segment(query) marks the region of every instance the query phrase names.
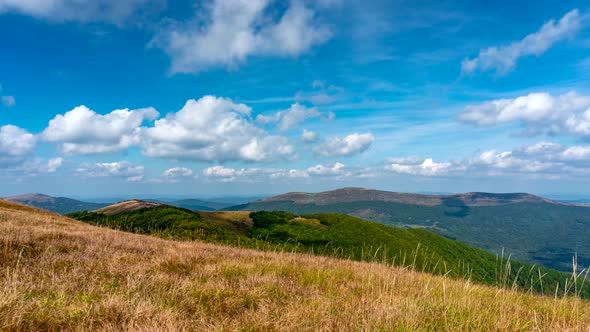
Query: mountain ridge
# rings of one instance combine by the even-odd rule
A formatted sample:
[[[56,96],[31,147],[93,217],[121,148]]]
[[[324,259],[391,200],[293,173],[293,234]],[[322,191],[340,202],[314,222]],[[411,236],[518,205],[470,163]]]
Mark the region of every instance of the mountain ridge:
[[[82,201],[66,197],[56,197],[40,193],[28,193],[26,194],[3,197],[5,200],[14,202],[47,210],[61,214],[65,214],[75,212],[86,210],[95,210],[107,206],[108,204],[90,202]]]
[[[244,205],[236,206],[228,209],[248,211],[285,211],[298,214],[331,213],[345,214],[396,227],[411,228],[424,228],[444,236],[499,255],[503,250],[514,255],[514,259],[563,271],[571,271],[572,258],[576,256],[582,266],[590,266],[590,244],[587,240],[590,236],[590,207],[584,205],[564,203],[525,193],[474,193],[435,195],[406,194],[358,188],[344,188],[336,190],[318,193],[290,193],[271,197]]]
[[[299,192],[291,192],[258,200],[258,202],[292,201],[299,204],[315,203],[320,205],[325,204],[360,201],[380,201],[429,206],[433,206],[447,204],[451,204],[469,206],[490,206],[524,202],[544,202],[553,204],[576,205],[552,200],[539,196],[527,193],[502,193],[470,192],[455,194],[446,194],[440,195],[420,194],[396,192],[354,187],[348,187],[315,193]]]
[[[161,206],[166,206],[166,204],[159,203],[147,201],[136,199],[132,199],[123,201],[113,204],[107,206],[93,211],[92,212],[98,213],[109,216],[115,215],[120,213],[133,211],[141,209],[147,209],[156,207]]]

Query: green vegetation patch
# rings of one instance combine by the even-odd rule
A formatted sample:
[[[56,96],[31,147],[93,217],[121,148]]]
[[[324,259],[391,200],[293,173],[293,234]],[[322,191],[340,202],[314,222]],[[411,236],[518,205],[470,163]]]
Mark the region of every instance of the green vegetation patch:
[[[132,232],[182,240],[200,240],[215,243],[267,250],[308,253],[359,261],[371,261],[408,268],[417,271],[468,279],[478,283],[551,294],[558,288],[560,294],[566,290],[590,298],[590,291],[581,288],[570,274],[508,260],[490,253],[444,237],[423,229],[404,229],[392,227],[341,214],[322,214],[300,215],[280,211],[272,212],[263,211],[250,213],[250,225],[245,233],[211,221],[192,211],[169,206],[141,209],[108,216],[92,212],[75,213],[70,216],[87,223]],[[184,275],[190,273],[190,268],[184,265],[162,263],[160,269],[167,272]],[[225,273],[229,275],[240,275],[239,271],[228,269]]]

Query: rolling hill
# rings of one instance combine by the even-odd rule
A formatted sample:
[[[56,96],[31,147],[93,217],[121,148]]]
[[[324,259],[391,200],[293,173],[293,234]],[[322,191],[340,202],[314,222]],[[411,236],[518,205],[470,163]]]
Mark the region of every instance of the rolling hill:
[[[268,198],[251,203],[228,208],[234,210],[263,211],[279,210],[302,214],[315,213],[341,213],[397,227],[422,228],[430,230],[446,237],[498,254],[503,250],[518,260],[564,271],[572,271],[572,258],[576,255],[580,266],[590,266],[590,211],[590,207],[577,204],[563,203],[524,193],[505,194],[471,193],[448,195],[427,195],[398,193],[357,188],[346,188],[337,190],[313,194],[309,193],[291,193]]]
[[[146,201],[140,200],[128,200],[120,202],[95,210],[94,212],[107,216],[111,216],[126,212],[134,211],[142,209],[147,209],[155,207],[163,206],[164,204]]]
[[[42,330],[240,330],[244,331],[313,330],[555,330],[585,330],[590,324],[590,307],[586,301],[570,297],[548,297],[485,286],[387,265],[292,253],[267,252],[195,242],[173,241],[92,226],[52,213],[0,200],[0,326],[7,331]]]
[[[284,212],[195,212],[180,208],[134,200],[122,202],[94,212],[81,212],[70,214],[72,218],[94,225],[132,232],[179,240],[197,240],[263,250],[309,253],[361,261],[375,261],[451,277],[469,279],[477,283],[500,286],[510,285],[522,289],[550,294],[567,283],[571,284],[570,275],[556,271],[531,266],[514,261],[509,262],[489,253],[422,229],[405,229],[395,228],[345,215],[331,214],[295,215]],[[583,290],[584,296],[590,296],[590,291]]]
[[[22,204],[39,208],[57,213],[64,214],[80,211],[85,211],[95,210],[108,205],[106,204],[86,202],[64,197],[54,197],[38,193],[31,193],[22,195],[6,197],[4,199]]]
[[[213,211],[223,209],[231,206],[235,204],[221,202],[201,200],[199,199],[192,199],[170,200],[162,199],[156,200],[152,200],[146,199],[149,201],[170,205],[191,210],[206,211]]]

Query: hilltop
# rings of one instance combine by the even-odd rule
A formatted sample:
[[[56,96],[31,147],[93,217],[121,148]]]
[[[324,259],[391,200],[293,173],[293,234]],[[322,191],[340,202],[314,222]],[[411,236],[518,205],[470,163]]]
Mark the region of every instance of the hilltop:
[[[0,299],[0,326],[9,330],[313,330],[328,328],[335,330],[490,330],[582,330],[590,324],[590,306],[584,301],[573,298],[552,298],[473,284],[469,282],[421,273],[404,268],[300,254],[264,252],[195,242],[178,242],[91,226],[62,216],[0,200],[0,287],[3,295]]]
[[[22,204],[39,208],[62,214],[65,214],[79,211],[90,210],[95,210],[108,205],[99,203],[86,202],[64,197],[54,197],[39,193],[30,193],[21,195],[5,197],[4,199]]]
[[[130,200],[124,201],[103,207],[94,211],[94,212],[109,216],[118,214],[120,213],[133,211],[141,209],[150,208],[161,206],[165,205],[164,204],[146,201],[134,199],[135,200]]]
[[[579,264],[585,267],[590,266],[590,244],[587,240],[590,236],[590,207],[560,202],[525,193],[500,194],[488,193],[473,193],[442,195],[407,194],[358,188],[345,188],[337,190],[319,193],[289,193],[230,208],[235,210],[258,211],[267,211],[280,210],[298,214],[321,213],[341,213],[397,227],[416,228],[424,228],[445,236],[496,254],[503,252],[512,254],[513,258],[529,263],[571,272],[572,257],[577,255]]]

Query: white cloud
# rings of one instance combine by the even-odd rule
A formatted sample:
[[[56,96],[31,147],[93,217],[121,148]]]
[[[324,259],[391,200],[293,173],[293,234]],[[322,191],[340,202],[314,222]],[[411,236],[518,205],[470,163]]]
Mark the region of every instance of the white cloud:
[[[347,177],[358,176],[360,175],[347,168],[344,164],[338,162],[327,165],[318,164],[318,165],[303,169],[258,168],[245,168],[237,169],[220,166],[215,166],[207,168],[203,171],[203,176],[209,180],[223,182],[261,182],[268,181],[272,179],[297,179],[317,177],[336,179]]]
[[[1,97],[2,103],[3,105],[7,107],[11,107],[16,105],[16,101],[14,97],[12,96],[3,96]]]
[[[138,175],[136,176],[129,177],[125,180],[128,182],[140,182],[144,179],[144,175]]]
[[[375,139],[373,135],[369,133],[361,134],[356,133],[341,137],[332,137],[321,143],[313,149],[314,154],[322,157],[345,156],[361,153],[367,150],[371,145]]]
[[[337,162],[333,164],[328,166],[319,164],[319,165],[314,166],[307,169],[307,173],[311,175],[328,176],[340,175],[344,175],[345,173],[345,165],[341,163]]]
[[[127,161],[118,161],[120,162],[102,163],[95,163],[91,164],[89,163],[81,164],[76,171],[80,175],[88,177],[119,177],[126,178],[130,182],[136,182],[142,180],[144,176],[144,166],[139,166]]]
[[[475,157],[464,161],[455,166],[473,174],[496,175],[507,175],[520,174],[532,176],[551,176],[551,177],[572,175],[579,172],[582,168],[580,164],[571,163],[571,157],[566,154],[567,148],[559,144],[553,143],[541,142],[536,144],[527,146],[510,151],[502,151],[492,150],[486,151]]]
[[[420,175],[429,176],[433,176],[446,174],[450,170],[451,164],[447,162],[439,163],[433,161],[430,157],[420,161],[418,161],[414,158],[409,159],[398,159],[397,162],[393,162],[386,166],[386,170],[402,174]]]
[[[309,108],[297,103],[291,105],[289,109],[282,111],[280,111],[272,115],[259,115],[256,117],[256,121],[262,124],[277,123],[279,130],[284,131],[291,129],[301,123],[308,119],[321,116],[320,112],[315,107]]]
[[[411,156],[409,157],[394,157],[386,158],[385,161],[386,164],[391,164],[410,165],[416,165],[421,163],[425,160],[415,156]]]
[[[0,0],[0,14],[5,13],[15,13],[32,16],[38,18],[61,22],[65,21],[92,22],[104,21],[118,24],[123,22],[127,18],[138,12],[141,7],[143,13],[163,7],[165,1],[139,0],[126,0],[122,1],[116,0]]]
[[[183,167],[176,167],[165,170],[162,174],[162,176],[166,178],[170,178],[187,177],[193,176],[194,172],[190,169]]]
[[[208,179],[213,181],[226,182],[234,182],[238,181],[245,182],[251,182],[260,176],[263,175],[271,174],[277,170],[270,168],[243,168],[239,169],[229,168],[221,166],[213,166],[203,170],[204,177]]]
[[[63,162],[63,158],[59,157],[58,158],[54,158],[50,159],[46,165],[42,170],[48,173],[52,173],[56,171],[62,166]]]
[[[205,96],[198,100],[189,100],[179,112],[169,114],[164,118],[156,121],[153,127],[143,129],[143,154],[152,157],[214,161],[220,162],[234,160],[239,160],[251,162],[265,162],[292,157],[294,153],[294,149],[289,143],[287,138],[280,136],[272,136],[262,129],[254,125],[250,118],[251,109],[247,105],[234,103],[229,99],[212,96]]]
[[[40,174],[54,173],[60,168],[62,167],[64,160],[61,157],[49,159],[45,164],[42,159],[38,158],[28,161],[26,161],[22,167],[22,171],[29,176],[36,176]]]
[[[18,163],[24,160],[24,158],[32,152],[36,145],[36,139],[34,135],[19,127],[12,125],[5,125],[0,127],[0,164],[7,164]]]
[[[319,134],[316,132],[305,129],[304,128],[301,138],[304,143],[313,143],[317,141],[319,137]]]
[[[272,173],[268,176],[272,179],[283,178],[309,178],[310,174],[305,170],[293,169],[283,169],[285,170],[280,170]]]
[[[140,138],[140,126],[146,120],[153,120],[159,116],[158,112],[152,108],[133,110],[126,109],[116,110],[104,115],[99,114],[82,105],[77,107],[63,115],[60,114],[50,121],[48,126],[40,136],[46,142],[61,143],[61,151],[66,154],[95,154],[110,153],[122,151],[133,145],[139,144]]]
[[[287,9],[276,20],[271,13],[275,8],[270,0],[215,0],[210,4],[203,7],[207,14],[199,14],[193,21],[186,24],[177,23],[158,35],[151,44],[160,47],[172,57],[172,72],[196,72],[219,66],[235,67],[251,56],[273,56],[277,57],[296,56],[306,52],[314,46],[323,43],[332,36],[328,27],[317,22],[316,13],[301,1],[291,1]]]
[[[507,176],[542,177],[555,179],[566,177],[574,177],[582,175],[590,175],[590,146],[575,146],[567,147],[557,143],[541,142],[509,151],[487,150],[471,158],[436,163],[431,158],[421,159],[416,157],[404,158],[389,158],[385,169],[396,173],[427,176]]]
[[[339,179],[345,176],[348,177],[352,177],[356,175],[343,164],[339,162],[335,162],[335,163],[327,165],[320,164],[303,169],[284,169],[275,171],[270,174],[270,178],[276,179],[277,178],[303,178],[318,177]]]
[[[590,137],[590,96],[580,95],[574,92],[569,92],[558,96],[553,96],[547,93],[533,93],[512,99],[499,99],[476,105],[467,106],[464,111],[460,114],[459,119],[464,122],[482,126],[486,126],[514,122],[524,123],[531,133],[567,134],[582,137]]]
[[[582,24],[582,18],[578,10],[574,9],[566,14],[557,22],[553,19],[547,22],[536,32],[528,35],[521,40],[513,42],[507,45],[499,47],[492,47],[480,50],[479,55],[472,59],[467,58],[463,60],[461,68],[462,73],[469,74],[479,69],[483,71],[495,70],[497,74],[505,74],[514,68],[518,59],[525,56],[535,55],[538,56],[544,53],[556,43],[573,36],[580,28]]]
[[[590,146],[576,146],[568,148],[566,150],[562,152],[562,154],[565,160],[590,160]]]

